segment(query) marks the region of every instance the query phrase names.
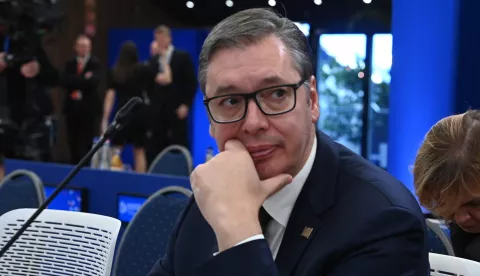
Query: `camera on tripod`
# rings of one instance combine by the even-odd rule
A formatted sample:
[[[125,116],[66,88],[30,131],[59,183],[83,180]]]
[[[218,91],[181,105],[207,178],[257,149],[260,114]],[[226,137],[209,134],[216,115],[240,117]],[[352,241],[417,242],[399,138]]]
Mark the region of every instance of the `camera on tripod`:
[[[5,57],[5,61],[9,67],[17,66],[28,62],[35,59],[35,51],[42,46],[42,36],[55,29],[60,23],[63,18],[63,13],[61,9],[59,0],[0,0],[0,31],[6,39],[4,43],[4,51],[8,53]]]
[[[63,18],[63,14],[59,0],[0,0],[0,43],[2,40],[4,45],[0,45],[0,52],[5,52],[4,61],[7,66],[5,70],[16,71],[19,75],[21,65],[37,59],[36,55],[42,48],[42,40],[44,36],[57,28]],[[16,158],[37,159],[27,154],[34,152],[33,147],[39,149],[52,147],[37,141],[52,141],[46,135],[52,132],[45,128],[52,124],[50,114],[38,110],[38,103],[25,101],[22,108],[34,110],[22,116],[22,123],[12,118],[12,109],[16,109],[18,114],[18,106],[12,107],[10,97],[14,98],[20,94],[20,90],[25,89],[27,95],[34,100],[38,91],[44,88],[36,87],[30,91],[30,84],[35,80],[25,80],[25,87],[18,88],[18,78],[10,79],[11,74],[0,74],[0,154],[13,151]],[[27,115],[29,113],[36,115]]]

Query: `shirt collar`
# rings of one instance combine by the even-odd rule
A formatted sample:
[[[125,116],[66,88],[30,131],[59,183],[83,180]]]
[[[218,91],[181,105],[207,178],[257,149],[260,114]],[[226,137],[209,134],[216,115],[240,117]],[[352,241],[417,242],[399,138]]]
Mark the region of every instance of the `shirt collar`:
[[[77,62],[79,62],[83,64],[86,64],[88,61],[90,57],[90,56],[88,53],[86,56],[82,57],[77,56]]]
[[[298,174],[294,177],[292,183],[286,186],[278,192],[271,196],[264,202],[263,206],[273,219],[274,219],[284,227],[286,228],[288,221],[294,205],[312,168],[316,153],[317,143],[317,139],[315,135],[315,137],[312,148],[309,156],[305,164]]]
[[[174,50],[174,46],[172,45],[170,45],[167,50],[165,54],[165,61],[169,64],[171,60],[172,55]]]

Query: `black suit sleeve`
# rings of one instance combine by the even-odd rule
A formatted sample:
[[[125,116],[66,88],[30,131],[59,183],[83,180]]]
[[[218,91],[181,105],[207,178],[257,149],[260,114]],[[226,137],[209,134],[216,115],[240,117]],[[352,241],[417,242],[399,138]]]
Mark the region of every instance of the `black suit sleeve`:
[[[274,261],[268,244],[266,240],[262,239],[263,240],[255,240],[231,248],[217,255],[209,260],[199,269],[198,274],[200,276],[221,276],[225,275],[234,276],[243,276],[247,275],[252,276],[278,276],[279,274],[278,270]],[[352,275],[353,274],[346,274],[341,276]]]
[[[395,276],[422,276],[429,275],[430,268],[426,265],[428,256],[426,246],[426,232],[424,224],[413,214],[408,210],[394,207],[369,216],[371,219],[362,225],[358,235],[362,237],[362,244],[355,245],[356,250],[352,251],[341,259],[333,264],[332,267],[326,275],[331,276],[343,276],[347,275],[364,276],[382,276],[386,275]]]
[[[99,61],[95,59],[93,59],[90,63],[89,69],[88,67],[86,71],[87,72],[92,72],[92,76],[88,79],[83,78],[82,85],[84,90],[95,91],[96,93],[96,90],[100,83],[101,79],[101,66]]]
[[[193,102],[193,101],[197,87],[197,82],[194,65],[190,56],[188,52],[182,52],[181,59],[178,64],[181,66],[181,70],[178,72],[172,72],[172,74],[176,73],[178,75],[173,77],[175,82],[178,88],[180,96],[179,102],[186,105],[190,108]]]

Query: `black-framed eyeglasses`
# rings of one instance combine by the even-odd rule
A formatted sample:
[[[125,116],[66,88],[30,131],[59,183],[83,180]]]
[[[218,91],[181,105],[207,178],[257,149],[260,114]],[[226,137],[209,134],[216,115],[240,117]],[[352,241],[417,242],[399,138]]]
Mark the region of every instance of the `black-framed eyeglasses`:
[[[258,107],[263,114],[270,116],[279,115],[292,111],[296,105],[296,92],[299,87],[307,81],[302,79],[300,82],[293,84],[286,84],[273,86],[265,88],[246,94],[234,94],[222,95],[204,99],[203,103],[205,104],[211,118],[217,123],[225,124],[239,121],[245,118],[248,107],[248,103],[250,99],[254,99]]]

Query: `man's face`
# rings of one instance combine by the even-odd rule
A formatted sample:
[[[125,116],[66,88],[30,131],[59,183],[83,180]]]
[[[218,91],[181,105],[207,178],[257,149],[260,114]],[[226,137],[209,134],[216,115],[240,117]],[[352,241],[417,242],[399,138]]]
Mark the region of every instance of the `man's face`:
[[[461,202],[462,202],[461,206],[455,211],[454,216],[454,220],[458,226],[462,228],[465,231],[469,233],[480,233],[480,196],[475,195],[475,196],[466,193],[463,197]]]
[[[91,50],[91,40],[85,37],[80,37],[82,38],[78,38],[75,45],[75,50],[78,56],[81,57],[85,57],[85,56],[90,54]]]
[[[171,42],[171,37],[166,33],[162,32],[159,32],[155,33],[154,37],[159,49],[161,50],[165,50],[166,49],[170,46]]]
[[[233,123],[219,124],[211,120],[211,134],[216,140],[219,149],[223,151],[225,142],[231,139],[238,139],[246,146],[255,163],[260,179],[266,179],[282,173],[288,173],[295,176],[302,167],[309,155],[315,133],[314,129],[319,116],[318,97],[315,78],[313,76],[307,81],[309,88],[302,84],[296,91],[296,106],[292,111],[280,115],[270,116],[263,114],[253,99],[247,103],[247,112],[243,120]],[[300,83],[301,79],[300,75],[294,67],[294,63],[287,49],[279,39],[274,36],[270,36],[258,43],[244,48],[218,50],[213,57],[208,68],[205,94],[208,98],[222,94],[245,94],[268,87],[279,85]]]

